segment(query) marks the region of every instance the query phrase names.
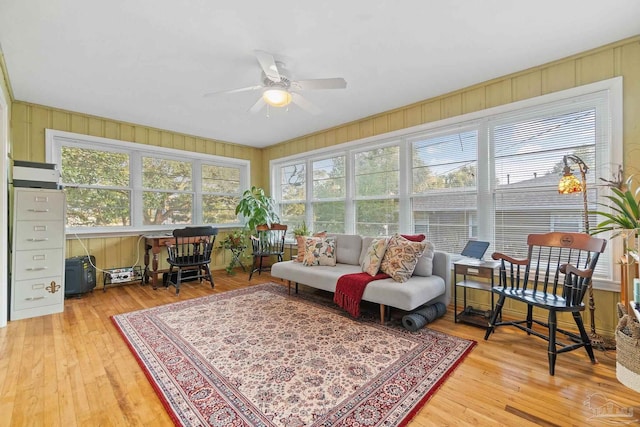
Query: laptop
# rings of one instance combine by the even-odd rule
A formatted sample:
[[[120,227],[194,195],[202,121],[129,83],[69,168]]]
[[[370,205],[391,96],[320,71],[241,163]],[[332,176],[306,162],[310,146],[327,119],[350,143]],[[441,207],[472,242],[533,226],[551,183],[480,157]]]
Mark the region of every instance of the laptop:
[[[462,251],[461,254],[463,257],[475,259],[480,263],[490,244],[490,242],[481,241],[475,240],[469,240]]]

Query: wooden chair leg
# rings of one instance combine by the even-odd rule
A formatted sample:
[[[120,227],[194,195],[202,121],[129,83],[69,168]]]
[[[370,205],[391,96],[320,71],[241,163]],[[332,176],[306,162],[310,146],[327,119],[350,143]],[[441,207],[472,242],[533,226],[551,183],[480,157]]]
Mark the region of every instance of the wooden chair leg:
[[[487,340],[492,332],[495,330],[495,325],[497,320],[501,314],[502,309],[505,300],[505,296],[501,295],[495,307],[487,328],[484,339]]]
[[[214,288],[214,283],[212,275],[210,269],[209,265],[205,264],[204,266],[203,264],[204,271],[205,269],[206,276],[210,282],[211,283],[211,287]]]
[[[527,330],[527,335],[531,335],[530,331],[533,325],[533,306],[529,304],[528,306],[527,304],[527,316],[526,320]]]
[[[251,280],[253,274],[256,270],[256,256],[253,256],[252,264],[251,268],[250,277],[249,275],[249,280]]]
[[[555,364],[557,355],[556,342],[557,323],[556,314],[555,310],[550,310],[548,318],[549,342],[548,350],[549,368],[549,373],[552,377],[555,372]]]
[[[177,274],[177,278],[175,286],[176,288],[176,295],[178,295],[180,290],[180,286],[182,275],[182,269],[180,268],[178,268]]]
[[[166,281],[163,281],[163,286],[167,288],[172,284],[172,275],[174,267],[175,266],[171,265],[167,274],[168,274],[167,279]]]
[[[579,330],[581,338],[584,343],[584,347],[590,359],[593,364],[597,363],[590,338],[587,333],[581,316],[579,312],[573,312],[572,314],[575,322]]]

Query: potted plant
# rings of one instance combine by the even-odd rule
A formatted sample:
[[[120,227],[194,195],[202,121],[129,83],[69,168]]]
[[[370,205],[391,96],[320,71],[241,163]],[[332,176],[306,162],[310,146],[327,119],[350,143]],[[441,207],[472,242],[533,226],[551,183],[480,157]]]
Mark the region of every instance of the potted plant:
[[[598,223],[596,227],[590,230],[590,234],[594,235],[604,232],[613,232],[611,239],[620,236],[625,237],[625,255],[630,255],[638,262],[638,250],[629,244],[640,230],[640,186],[633,191],[633,174],[623,182],[618,183],[614,182],[610,187],[613,194],[604,196],[611,203],[597,203],[601,206],[606,207],[611,211],[595,211],[591,212],[606,218],[602,222]]]
[[[234,270],[235,265],[238,264],[245,270],[245,268],[240,259],[247,246],[246,243],[246,233],[239,228],[228,233],[220,242],[219,247],[222,249],[226,249],[231,251],[232,257],[225,269],[228,275],[233,275],[235,271]]]
[[[260,187],[253,186],[244,192],[235,210],[236,215],[240,214],[245,218],[247,228],[251,231],[254,231],[258,225],[265,224],[270,227],[272,223],[279,223],[279,217],[276,212],[274,199],[266,195],[264,190]]]
[[[311,233],[304,220],[303,220],[302,224],[295,227],[292,231],[294,237],[305,236],[309,236]]]

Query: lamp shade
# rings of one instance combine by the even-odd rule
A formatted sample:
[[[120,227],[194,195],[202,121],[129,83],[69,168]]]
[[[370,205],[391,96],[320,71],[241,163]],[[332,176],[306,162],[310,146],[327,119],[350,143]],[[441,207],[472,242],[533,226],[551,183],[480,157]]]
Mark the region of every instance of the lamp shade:
[[[579,179],[570,173],[566,173],[561,179],[558,185],[558,192],[561,194],[569,194],[583,191],[582,185]]]
[[[268,104],[274,107],[282,107],[286,106],[291,103],[292,99],[291,93],[285,89],[275,88],[269,88],[264,91],[262,96],[264,101]]]

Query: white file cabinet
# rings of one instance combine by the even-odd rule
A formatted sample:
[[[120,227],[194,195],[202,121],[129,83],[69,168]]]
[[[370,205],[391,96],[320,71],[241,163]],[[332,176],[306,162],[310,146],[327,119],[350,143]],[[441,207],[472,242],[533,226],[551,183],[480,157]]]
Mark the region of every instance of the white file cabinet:
[[[60,312],[64,309],[65,236],[64,232],[65,220],[65,196],[62,190],[30,188],[14,188],[13,230],[12,249],[12,273],[10,305],[10,321]]]

